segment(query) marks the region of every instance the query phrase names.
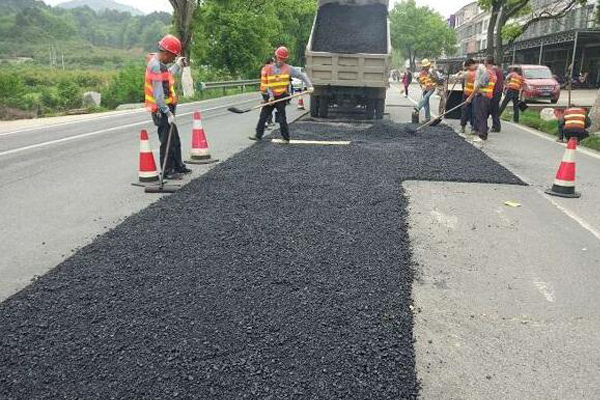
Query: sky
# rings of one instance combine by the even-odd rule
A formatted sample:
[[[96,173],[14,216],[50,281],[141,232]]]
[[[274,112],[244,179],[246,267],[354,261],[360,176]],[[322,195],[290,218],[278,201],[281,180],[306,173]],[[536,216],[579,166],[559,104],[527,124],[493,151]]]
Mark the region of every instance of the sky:
[[[422,6],[425,5],[430,7],[436,10],[446,17],[459,10],[463,6],[474,0],[417,0],[417,4]],[[115,0],[121,3],[135,7],[144,12],[148,13],[154,11],[163,11],[172,12],[172,8],[168,0]],[[67,0],[44,0],[47,4],[54,5],[58,4]],[[392,0],[392,2],[398,1],[400,0]]]

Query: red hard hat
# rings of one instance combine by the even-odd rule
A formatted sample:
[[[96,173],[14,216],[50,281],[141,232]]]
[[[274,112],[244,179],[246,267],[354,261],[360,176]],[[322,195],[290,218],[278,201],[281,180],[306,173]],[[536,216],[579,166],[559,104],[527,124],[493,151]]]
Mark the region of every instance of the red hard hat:
[[[285,47],[281,46],[283,47],[279,47],[275,52],[275,56],[279,59],[283,60],[287,60],[289,57],[289,50]]]
[[[161,50],[167,51],[178,56],[180,56],[182,52],[182,45],[180,40],[176,37],[172,35],[167,35],[163,37],[159,43],[159,46]]]

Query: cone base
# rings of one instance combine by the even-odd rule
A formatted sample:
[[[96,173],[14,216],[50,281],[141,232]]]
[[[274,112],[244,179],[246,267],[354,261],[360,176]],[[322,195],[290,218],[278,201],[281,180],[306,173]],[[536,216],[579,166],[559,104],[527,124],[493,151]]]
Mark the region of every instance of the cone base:
[[[139,177],[139,182],[142,183],[156,182],[160,180],[159,174],[155,176],[149,177]]]
[[[206,159],[194,159],[186,160],[185,163],[186,164],[198,165],[211,164],[215,163],[219,161],[218,159],[208,158]]]
[[[552,188],[545,191],[546,194],[559,197],[568,198],[579,198],[581,197],[581,193],[577,192],[569,193],[563,193],[559,191],[555,191],[555,188]]]

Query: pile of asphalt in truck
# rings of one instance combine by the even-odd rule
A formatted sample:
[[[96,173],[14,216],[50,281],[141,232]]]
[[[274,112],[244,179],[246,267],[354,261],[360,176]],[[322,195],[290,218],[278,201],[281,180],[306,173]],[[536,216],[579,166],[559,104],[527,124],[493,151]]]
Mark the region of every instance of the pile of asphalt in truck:
[[[356,54],[354,53],[386,54],[388,50],[387,43],[387,8],[385,4],[373,4],[362,6],[358,6],[335,3],[329,3],[322,6],[317,14],[312,51]]]

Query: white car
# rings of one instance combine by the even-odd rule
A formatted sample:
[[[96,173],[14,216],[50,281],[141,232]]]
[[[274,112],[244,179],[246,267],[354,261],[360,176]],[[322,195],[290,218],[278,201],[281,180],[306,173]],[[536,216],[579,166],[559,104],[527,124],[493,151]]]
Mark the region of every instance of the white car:
[[[303,81],[297,78],[292,78],[291,84],[293,93],[300,92],[307,89],[306,86]],[[305,73],[304,68],[300,67],[301,72]]]

